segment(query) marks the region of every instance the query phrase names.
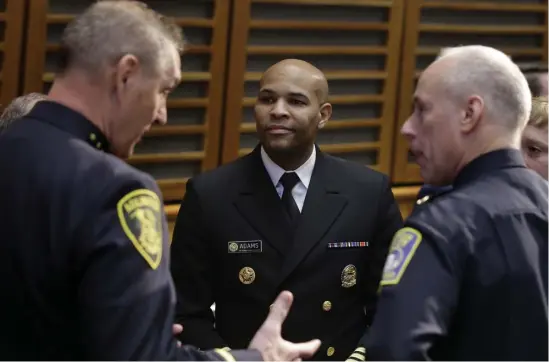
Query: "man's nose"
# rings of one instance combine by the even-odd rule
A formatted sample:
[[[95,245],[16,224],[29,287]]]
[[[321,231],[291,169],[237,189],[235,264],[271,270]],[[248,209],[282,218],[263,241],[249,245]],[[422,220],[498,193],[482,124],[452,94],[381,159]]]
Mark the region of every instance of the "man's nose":
[[[408,139],[409,139],[413,138],[414,134],[411,124],[411,122],[410,118],[408,118],[403,125],[400,131],[400,133]]]
[[[270,113],[272,118],[281,118],[289,115],[287,109],[286,104],[281,98],[274,103]]]
[[[161,125],[165,125],[167,122],[167,110],[166,106],[162,106],[157,113],[156,118],[154,123]]]

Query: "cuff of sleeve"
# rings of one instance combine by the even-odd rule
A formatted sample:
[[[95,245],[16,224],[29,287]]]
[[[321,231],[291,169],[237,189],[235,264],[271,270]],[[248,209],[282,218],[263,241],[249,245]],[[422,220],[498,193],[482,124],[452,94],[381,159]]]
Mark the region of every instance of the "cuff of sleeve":
[[[364,347],[357,347],[355,350],[349,357],[346,361],[358,361],[362,362],[366,360],[366,348]]]
[[[248,350],[231,350],[227,347],[223,348],[213,350],[226,361],[231,361],[229,362],[238,361],[263,361],[263,357],[259,351],[250,349]]]

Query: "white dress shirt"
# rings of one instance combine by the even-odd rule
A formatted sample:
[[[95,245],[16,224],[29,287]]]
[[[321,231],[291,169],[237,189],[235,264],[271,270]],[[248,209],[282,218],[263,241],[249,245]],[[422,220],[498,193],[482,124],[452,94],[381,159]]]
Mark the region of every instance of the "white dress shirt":
[[[316,159],[316,150],[313,146],[313,150],[307,161],[294,171],[298,176],[300,180],[292,190],[292,195],[301,213],[302,211],[305,199],[310,182]],[[284,190],[283,186],[280,182],[282,175],[286,172],[292,172],[290,171],[286,171],[276,164],[268,155],[261,146],[261,157],[264,165],[275,187],[280,198],[281,198]]]

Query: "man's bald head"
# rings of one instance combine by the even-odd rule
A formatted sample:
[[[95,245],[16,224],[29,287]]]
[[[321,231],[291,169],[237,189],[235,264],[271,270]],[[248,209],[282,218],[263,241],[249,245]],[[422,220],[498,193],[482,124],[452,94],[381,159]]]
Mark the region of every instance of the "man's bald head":
[[[264,73],[260,81],[260,86],[264,85],[264,80],[272,76],[279,76],[283,75],[292,79],[301,80],[306,82],[308,78],[311,88],[310,90],[315,94],[320,105],[327,102],[329,91],[328,83],[324,74],[318,68],[307,62],[297,59],[285,59],[269,67]]]
[[[531,95],[526,78],[518,66],[504,53],[496,49],[485,46],[476,45],[443,49],[439,57],[425,72],[445,73],[441,79],[447,92],[461,100],[474,95],[480,96],[484,103],[484,115],[487,120],[505,125],[512,129],[523,129],[527,122],[531,107]]]
[[[414,111],[402,128],[401,133],[408,139],[411,151],[420,167],[423,179],[428,183],[438,185],[451,184],[456,176],[464,166],[484,153],[503,148],[519,148],[521,134],[527,122],[531,107],[531,96],[525,77],[517,66],[503,53],[496,49],[483,46],[463,46],[444,50],[439,58],[423,72],[418,82],[414,96]]]
[[[309,158],[313,149],[317,133],[328,121],[332,113],[332,106],[327,102],[328,92],[328,85],[325,76],[319,69],[304,61],[295,59],[286,59],[271,66],[263,75],[260,81],[260,89],[254,109],[254,114],[257,132],[264,149],[274,162],[286,170],[294,170]]]

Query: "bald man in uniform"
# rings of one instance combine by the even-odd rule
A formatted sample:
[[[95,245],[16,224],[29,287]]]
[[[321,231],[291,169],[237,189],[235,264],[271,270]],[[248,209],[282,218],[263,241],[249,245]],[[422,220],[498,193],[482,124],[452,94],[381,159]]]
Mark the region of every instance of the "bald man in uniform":
[[[288,59],[274,65],[265,72],[261,80],[254,112],[260,142],[250,154],[217,169],[197,176],[189,181],[173,233],[171,269],[178,295],[176,322],[185,325],[180,341],[204,348],[239,348],[247,345],[264,318],[279,291],[288,290],[294,293],[295,302],[282,330],[283,336],[290,341],[306,341],[313,337],[321,340],[322,344],[314,360],[344,360],[354,353],[359,359],[363,359],[363,348],[358,347],[375,312],[376,292],[392,236],[403,223],[392,192],[388,177],[365,166],[334,157],[321,151],[315,143],[317,132],[325,126],[333,111],[328,100],[328,84],[322,72],[310,64],[300,60]],[[209,307],[216,303],[215,317]]]

